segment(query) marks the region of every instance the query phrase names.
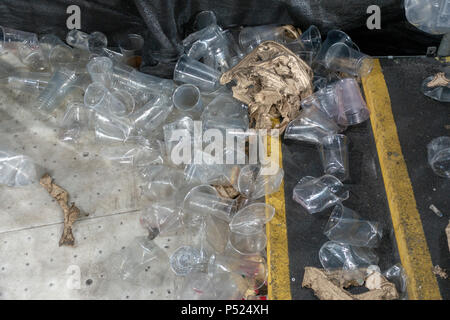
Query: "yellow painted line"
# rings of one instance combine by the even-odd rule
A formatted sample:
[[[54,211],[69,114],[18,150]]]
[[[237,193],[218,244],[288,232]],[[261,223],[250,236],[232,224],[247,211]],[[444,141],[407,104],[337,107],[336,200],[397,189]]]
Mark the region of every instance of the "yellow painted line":
[[[402,152],[395,122],[391,107],[390,98],[379,60],[376,60],[374,68],[368,76],[362,79],[365,94],[368,106],[371,112],[371,122],[391,215],[401,261],[408,278],[408,294],[410,299],[421,300],[432,300],[441,299],[441,297],[436,278],[432,271],[433,267],[416,202],[404,158]]]
[[[268,280],[268,300],[291,300],[290,275],[289,265],[288,246],[286,222],[285,197],[284,190],[284,178],[279,191],[265,196],[266,203],[272,205],[276,211],[274,218],[266,225],[267,245],[267,262],[269,271]],[[281,138],[279,138],[278,144],[279,148],[278,152],[279,156],[278,163],[282,168],[282,161]],[[268,153],[270,156],[270,141],[271,137],[269,137],[267,142],[268,146]]]

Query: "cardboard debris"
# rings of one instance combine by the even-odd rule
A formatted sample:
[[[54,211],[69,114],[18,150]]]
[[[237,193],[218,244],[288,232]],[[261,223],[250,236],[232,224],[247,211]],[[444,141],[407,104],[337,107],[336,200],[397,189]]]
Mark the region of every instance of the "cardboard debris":
[[[305,267],[305,272],[302,284],[302,287],[310,288],[313,289],[315,295],[321,300],[394,300],[400,298],[394,284],[390,282],[379,273],[375,272],[368,276],[365,280],[366,283],[369,279],[369,283],[365,286],[371,288],[370,291],[360,294],[352,294],[343,288],[349,286],[349,283],[343,285],[339,285],[338,273],[327,273],[324,269],[320,269],[312,267]],[[356,284],[354,281],[352,285]]]
[[[448,278],[448,274],[447,274],[445,269],[442,269],[439,265],[435,265],[437,266],[434,266],[433,271],[434,274],[442,278],[442,279],[446,279]]]
[[[428,82],[427,87],[432,87],[443,86],[447,86],[450,84],[450,80],[446,78],[444,71],[439,73],[438,72],[430,82]]]
[[[77,208],[74,203],[68,204],[69,193],[65,190],[59,186],[54,183],[53,180],[49,174],[45,174],[40,180],[40,183],[48,192],[58,203],[63,210],[64,214],[64,226],[63,233],[61,237],[59,242],[59,246],[66,245],[70,246],[74,246],[75,240],[72,231],[72,226],[78,217],[80,213],[80,209]]]
[[[282,118],[281,123],[275,126],[282,133],[290,121],[298,116],[302,99],[312,94],[312,83],[313,73],[310,67],[305,62],[284,46],[273,41],[267,41],[262,43],[230,70],[221,75],[220,82],[223,86],[233,80],[237,83],[232,89],[234,97],[248,105],[250,117],[250,127],[258,129],[272,129],[272,118]]]

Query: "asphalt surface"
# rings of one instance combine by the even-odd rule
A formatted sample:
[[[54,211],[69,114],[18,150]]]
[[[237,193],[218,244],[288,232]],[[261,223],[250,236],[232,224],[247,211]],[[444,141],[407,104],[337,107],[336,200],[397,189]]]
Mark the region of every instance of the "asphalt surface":
[[[425,235],[430,252],[433,265],[438,265],[450,273],[450,254],[445,233],[445,228],[449,222],[450,214],[450,179],[442,178],[434,174],[427,160],[427,145],[432,139],[442,136],[450,136],[450,130],[445,126],[450,125],[450,104],[433,100],[423,95],[420,90],[423,79],[438,72],[442,72],[443,66],[433,58],[403,58],[405,59],[380,60],[391,100],[391,104],[405,161],[408,169],[418,210],[420,214]],[[437,277],[439,288],[443,299],[450,300],[450,278],[444,279]],[[443,213],[444,217],[440,218],[428,208],[432,203]]]
[[[296,141],[284,140],[282,148],[283,154],[283,165],[285,172],[285,183],[286,213],[291,284],[291,293],[294,300],[316,299],[311,289],[306,289],[301,287],[305,266],[321,267],[318,254],[320,247],[328,240],[323,232],[332,208],[327,209],[322,212],[311,215],[299,204],[292,200],[292,191],[298,180],[307,175],[317,177],[323,175],[322,167],[319,154],[314,146],[304,144]],[[383,237],[380,246],[375,250],[379,257],[379,265],[382,271],[400,261],[398,254],[380,168],[370,122],[366,122],[360,125],[349,128],[345,133],[350,141],[349,164],[351,177],[345,185],[350,189],[350,198],[342,203],[359,213],[364,219],[380,222],[383,226]]]

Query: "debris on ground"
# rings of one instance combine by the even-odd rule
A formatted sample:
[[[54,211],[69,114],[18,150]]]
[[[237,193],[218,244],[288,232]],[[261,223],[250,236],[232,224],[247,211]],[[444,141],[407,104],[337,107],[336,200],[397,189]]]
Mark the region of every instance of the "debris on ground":
[[[49,174],[45,174],[40,180],[40,183],[48,192],[58,203],[63,210],[64,214],[64,226],[63,233],[61,237],[59,242],[59,246],[66,245],[70,246],[74,246],[75,240],[72,230],[72,226],[78,217],[80,213],[80,209],[76,207],[73,202],[69,205],[68,201],[69,197],[69,193],[64,189],[54,183],[52,178]]]
[[[450,84],[450,80],[446,78],[446,76],[444,72],[439,72],[441,73],[437,73],[430,82],[428,82],[427,86],[431,88],[432,87],[443,86],[447,86]]]
[[[447,239],[449,250],[450,252],[450,220],[449,223],[447,226],[445,230],[447,238]]]
[[[312,267],[305,267],[305,272],[302,284],[302,287],[311,288],[316,296],[321,300],[394,300],[400,298],[394,284],[390,282],[378,272],[371,273],[365,280],[366,286],[370,291],[359,294],[352,294],[341,285],[337,285],[340,281],[336,277],[337,273],[328,273],[323,269]],[[345,286],[349,286],[348,282]],[[352,285],[356,284],[354,281]]]
[[[259,129],[272,129],[271,119],[282,117],[281,123],[276,126],[282,133],[290,121],[298,117],[301,100],[312,94],[312,80],[313,74],[311,68],[301,59],[281,44],[271,41],[267,41],[262,43],[255,49],[241,60],[236,66],[222,75],[219,82],[223,85],[235,80],[237,85],[233,87],[233,96],[248,105],[250,117],[251,127]]]
[[[433,273],[443,279],[447,279],[448,277],[448,275],[445,269],[441,268],[439,265],[435,265],[433,269]]]
[[[438,217],[443,217],[443,215],[441,211],[433,204],[432,203],[429,207],[429,209],[435,213]]]

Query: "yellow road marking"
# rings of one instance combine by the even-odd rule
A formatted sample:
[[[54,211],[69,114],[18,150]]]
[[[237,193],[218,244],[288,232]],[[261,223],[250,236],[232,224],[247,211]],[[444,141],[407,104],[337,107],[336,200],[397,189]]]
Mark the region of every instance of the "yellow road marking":
[[[410,299],[441,299],[441,297],[436,278],[432,271],[433,267],[416,202],[405,162],[402,153],[388,91],[379,61],[376,59],[374,68],[370,74],[362,80],[367,103],[371,113],[371,122],[377,149],[388,201],[401,261],[408,277],[408,293]]]
[[[267,260],[269,272],[268,279],[268,300],[291,300],[290,277],[286,220],[285,202],[284,185],[284,178],[278,192],[273,193],[265,197],[266,203],[272,205],[276,211],[274,218],[266,225],[267,245]],[[278,150],[279,157],[278,162],[279,166],[282,167],[281,137],[279,137]],[[268,154],[270,154],[270,141],[271,137],[269,137],[267,142],[268,146]]]

